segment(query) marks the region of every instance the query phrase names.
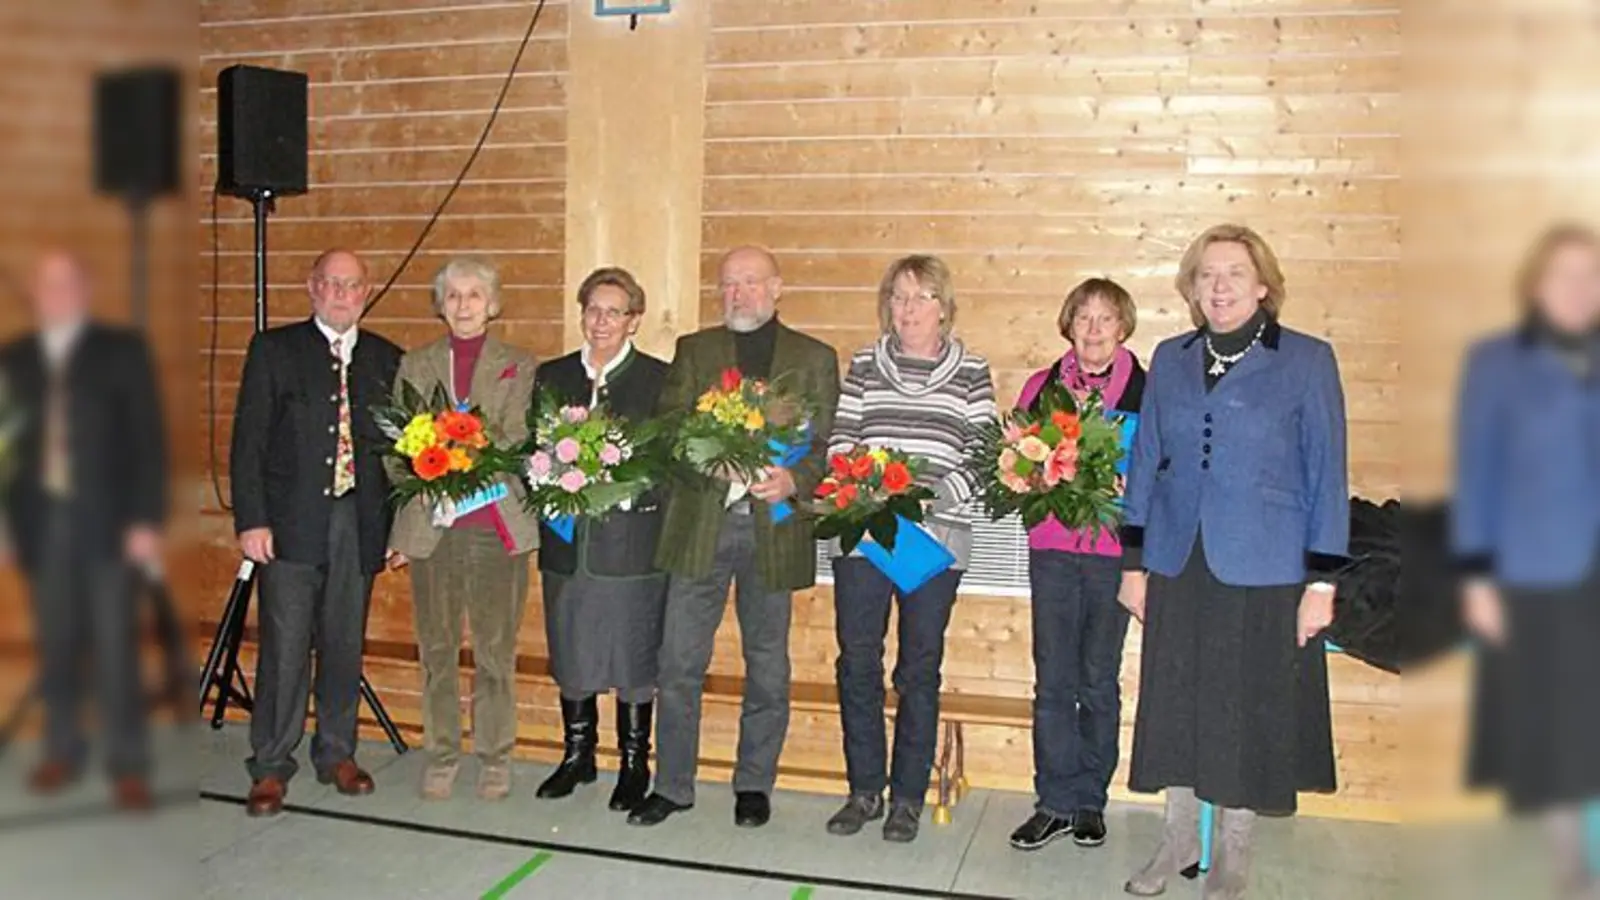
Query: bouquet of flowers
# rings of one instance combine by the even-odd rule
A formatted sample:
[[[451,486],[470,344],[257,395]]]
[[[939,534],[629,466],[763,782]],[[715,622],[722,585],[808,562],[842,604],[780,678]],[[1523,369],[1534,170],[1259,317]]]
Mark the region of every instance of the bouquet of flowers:
[[[828,472],[815,491],[816,537],[822,540],[839,539],[841,551],[847,555],[857,549],[907,595],[913,592],[956,562],[954,556],[920,525],[924,517],[924,503],[933,499],[933,490],[915,484],[921,462],[901,451],[877,447],[858,447],[829,456]]]
[[[901,451],[872,447],[858,447],[853,450],[831,454],[828,461],[828,473],[815,489],[816,537],[820,540],[839,539],[841,550],[847,554],[853,551],[865,534],[885,549],[893,550],[900,520],[919,524],[923,519],[923,503],[935,496],[929,488],[914,485],[921,462]]]
[[[736,367],[723,370],[718,382],[699,395],[695,410],[680,423],[672,450],[673,459],[706,476],[734,482],[728,502],[733,503],[743,495],[745,485],[761,480],[763,471],[770,466],[791,467],[808,455],[812,438],[807,407],[802,398],[772,382],[744,377]],[[787,503],[773,503],[773,520],[782,521],[794,513]]]
[[[995,520],[1017,512],[1028,529],[1051,516],[1070,529],[1091,528],[1097,536],[1105,528],[1116,528],[1121,516],[1121,474],[1128,423],[1106,417],[1097,391],[1080,402],[1065,387],[1053,383],[1042,390],[1037,412],[1016,409],[997,418],[982,429],[973,462],[987,510]]]
[[[544,394],[536,405],[530,429],[532,436],[523,471],[528,490],[525,502],[528,509],[547,521],[556,532],[570,541],[574,517],[602,515],[610,510],[630,506],[661,480],[663,464],[656,449],[659,433],[649,424],[635,426],[610,412],[605,406],[589,407],[560,404],[551,394]]]
[[[380,429],[392,443],[385,453],[397,464],[389,466],[395,499],[401,505],[418,496],[436,508],[449,508],[458,515],[504,498],[509,492],[499,476],[518,472],[518,456],[510,449],[496,445],[478,409],[452,403],[440,383],[426,399],[411,382],[402,382],[396,403],[373,410]]]

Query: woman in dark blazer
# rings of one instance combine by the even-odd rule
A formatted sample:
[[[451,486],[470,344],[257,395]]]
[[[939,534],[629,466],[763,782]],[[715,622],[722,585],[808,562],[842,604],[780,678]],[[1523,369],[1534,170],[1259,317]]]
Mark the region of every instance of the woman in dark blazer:
[[[1349,526],[1344,402],[1335,356],[1329,344],[1279,325],[1285,282],[1274,254],[1260,236],[1243,226],[1221,225],[1204,232],[1185,252],[1176,282],[1198,330],[1161,342],[1152,358],[1127,484],[1121,602],[1145,625],[1129,787],[1138,792],[1167,791],[1164,839],[1151,861],[1126,884],[1127,892],[1145,897],[1163,892],[1168,877],[1199,860],[1198,800],[1219,807],[1217,849],[1203,895],[1210,900],[1244,895],[1255,814],[1291,814],[1300,790],[1333,791],[1335,774],[1322,630],[1332,621],[1335,572],[1346,560]]]
[[[1561,896],[1592,896],[1596,883],[1584,857],[1582,806],[1600,798],[1600,719],[1592,693],[1600,682],[1600,395],[1600,236],[1582,226],[1564,225],[1548,231],[1531,252],[1519,284],[1524,320],[1520,326],[1478,343],[1467,358],[1458,412],[1457,469],[1452,518],[1452,547],[1464,579],[1464,611],[1468,625],[1481,638],[1470,778],[1473,784],[1503,787],[1512,812],[1541,814],[1553,840]]]
[[[649,743],[667,577],[652,565],[661,529],[661,514],[650,494],[638,504],[597,519],[580,518],[570,543],[542,524],[539,559],[551,672],[560,687],[565,753],[559,767],[537,790],[539,798],[559,798],[596,779],[595,754],[598,724],[597,693],[615,690],[621,771],[609,804],[612,810],[630,811],[645,798],[650,784]],[[632,344],[647,297],[631,274],[620,268],[601,268],[588,275],[578,290],[585,344],[579,350],[541,365],[536,376],[537,391],[553,389],[560,403],[590,407],[603,405],[624,418],[640,422],[653,414],[667,370],[667,363],[638,351]]]

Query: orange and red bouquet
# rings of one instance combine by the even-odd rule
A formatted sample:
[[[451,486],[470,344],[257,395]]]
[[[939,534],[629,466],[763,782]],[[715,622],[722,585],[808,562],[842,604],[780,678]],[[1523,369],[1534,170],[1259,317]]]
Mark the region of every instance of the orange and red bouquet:
[[[866,534],[887,550],[892,550],[901,519],[911,523],[921,523],[924,515],[924,503],[935,497],[931,489],[916,484],[921,461],[899,450],[862,446],[829,455],[827,473],[816,489],[813,507],[817,518],[814,535],[821,540],[839,539],[842,552],[850,554]]]
[[[1047,385],[1035,409],[1009,411],[982,428],[972,462],[988,512],[995,520],[1017,513],[1027,529],[1052,516],[1069,529],[1116,529],[1121,517],[1121,483],[1119,467],[1125,453],[1123,413],[1112,419],[1104,413],[1098,392],[1080,401],[1060,385]]]
[[[425,399],[412,384],[403,382],[395,404],[374,411],[380,429],[391,442],[386,454],[397,464],[388,465],[395,498],[401,504],[419,495],[436,504],[444,500],[456,505],[463,501],[505,491],[499,476],[516,473],[516,454],[495,445],[478,408],[453,405],[439,384],[431,397]]]

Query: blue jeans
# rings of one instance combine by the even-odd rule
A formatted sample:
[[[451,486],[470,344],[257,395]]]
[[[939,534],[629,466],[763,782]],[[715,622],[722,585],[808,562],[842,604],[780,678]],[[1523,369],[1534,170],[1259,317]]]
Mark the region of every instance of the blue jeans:
[[[1121,706],[1119,672],[1130,614],[1117,602],[1121,558],[1047,550],[1030,551],[1030,581],[1032,597],[1033,654],[1036,674],[1033,739],[1037,811],[1064,818],[1081,809],[1104,810],[1108,787],[1117,765]]]
[[[872,563],[864,559],[847,557],[834,559],[836,631],[840,653],[836,666],[848,781],[852,793],[881,794],[887,784],[891,803],[901,803],[921,809],[928,789],[938,735],[941,670],[945,635],[962,572],[948,569],[911,594],[904,597]],[[891,778],[886,772],[885,688],[883,658],[891,601],[899,599],[898,656],[892,679],[898,695]]]

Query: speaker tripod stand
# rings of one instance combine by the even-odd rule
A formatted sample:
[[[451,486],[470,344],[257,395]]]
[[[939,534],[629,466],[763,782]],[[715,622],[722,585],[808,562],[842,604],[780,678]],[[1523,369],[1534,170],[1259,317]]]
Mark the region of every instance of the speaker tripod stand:
[[[216,696],[209,723],[213,729],[221,729],[229,705],[233,704],[253,713],[253,699],[238,664],[239,649],[243,639],[251,594],[255,586],[256,564],[247,558],[239,566],[216,631],[199,684],[200,713],[203,717],[208,699],[214,690]],[[255,290],[254,329],[258,334],[267,328],[266,219],[274,204],[274,191],[254,188],[246,193],[254,208],[254,241]],[[396,753],[403,754],[410,749],[364,674],[360,679],[359,691]]]

